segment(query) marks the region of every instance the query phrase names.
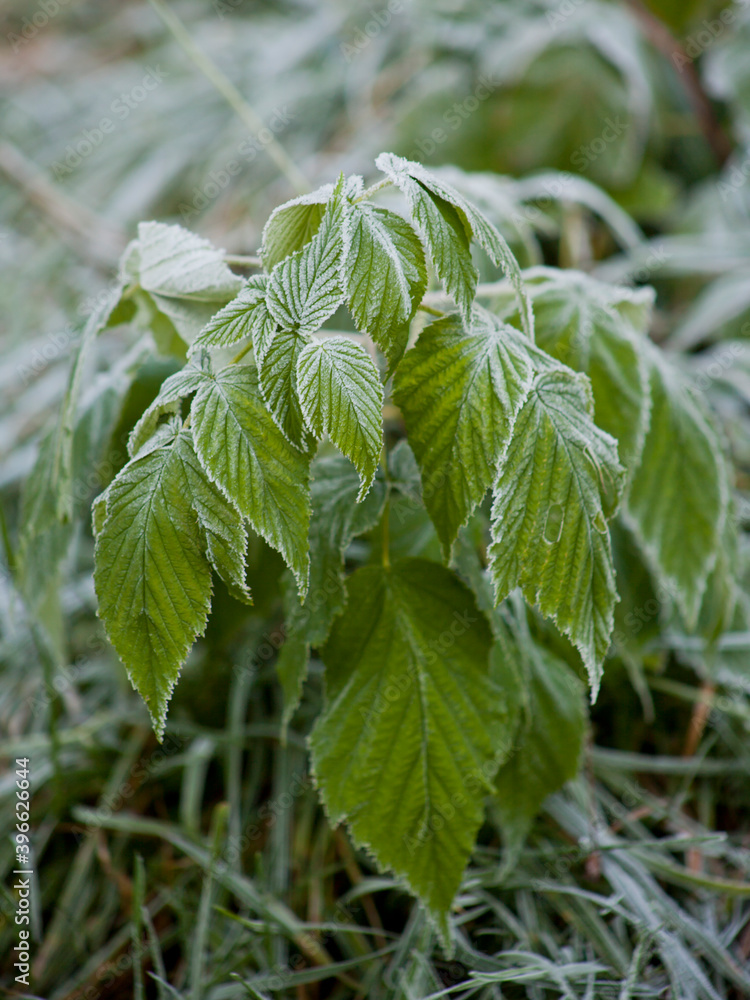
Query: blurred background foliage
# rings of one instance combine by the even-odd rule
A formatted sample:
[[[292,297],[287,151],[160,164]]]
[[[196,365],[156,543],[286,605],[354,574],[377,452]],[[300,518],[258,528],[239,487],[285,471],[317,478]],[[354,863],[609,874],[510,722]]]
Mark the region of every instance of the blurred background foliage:
[[[372,157],[385,148],[450,170],[449,175],[494,218],[524,263],[577,267],[605,280],[656,287],[658,303],[651,335],[673,354],[714,409],[737,470],[734,520],[744,559],[750,502],[750,4],[682,0],[625,3],[594,0],[397,0],[347,4],[330,0],[180,0],[171,5],[194,40],[255,110],[238,115],[167,29],[153,5],[135,0],[5,0],[0,15],[0,502],[4,556],[0,584],[0,754],[5,765],[25,754],[32,759],[35,827],[35,995],[54,1000],[114,998],[352,997],[715,998],[748,996],[750,944],[750,604],[746,566],[715,574],[697,635],[688,637],[669,615],[624,531],[614,539],[622,565],[617,641],[607,665],[583,775],[549,800],[517,865],[508,873],[492,809],[458,902],[456,960],[445,961],[419,908],[326,823],[308,779],[304,738],[321,703],[321,665],[314,662],[308,693],[285,746],[280,741],[280,695],[274,669],[282,619],[279,558],[256,540],[248,562],[254,609],[221,600],[175,691],[166,744],[160,749],[95,616],[88,506],[124,462],[127,432],[177,360],[155,354],[151,340],[124,326],[102,336],[87,368],[75,435],[75,518],[62,526],[50,514],[44,487],[44,435],[58,409],[84,320],[113,279],[117,257],[142,218],[182,223],[235,254],[254,254],[270,209],[296,192],[268,152],[274,136],[313,187],[342,171],[372,174]],[[13,997],[11,892],[13,781],[10,770],[0,776],[0,982]],[[391,510],[392,551],[440,558],[425,511],[407,503]],[[372,538],[350,547],[350,566],[366,563]]]

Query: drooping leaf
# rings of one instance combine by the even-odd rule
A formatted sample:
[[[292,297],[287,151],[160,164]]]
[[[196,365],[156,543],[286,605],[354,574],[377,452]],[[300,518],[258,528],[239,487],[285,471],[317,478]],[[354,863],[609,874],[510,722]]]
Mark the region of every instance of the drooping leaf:
[[[707,639],[712,646],[725,633],[731,629],[741,592],[741,583],[744,566],[744,553],[741,548],[741,535],[739,527],[737,506],[733,497],[730,493],[727,510],[723,525],[718,554],[706,584],[696,625],[696,631]]]
[[[297,367],[300,354],[311,341],[310,335],[290,330],[275,332],[264,345],[259,358],[256,352],[261,391],[268,407],[278,426],[293,444],[309,451],[315,442],[306,428],[299,399]]]
[[[624,471],[618,460],[616,441],[593,424],[593,403],[587,378],[561,368],[539,374],[519,415],[494,488],[490,565],[498,602],[520,585],[528,602],[537,605],[579,649],[590,678],[593,698],[598,690],[602,663],[611,638],[616,591],[607,521],[616,511],[624,486]]]
[[[16,551],[17,581],[29,611],[37,617],[48,638],[61,637],[54,643],[62,659],[63,616],[59,593],[60,567],[74,537],[75,527],[71,520],[61,521],[58,516],[58,493],[52,481],[55,428],[40,441],[36,460],[22,487],[18,546]]]
[[[726,474],[719,441],[697,399],[688,392],[678,373],[656,347],[648,347],[646,354],[649,367],[651,392],[651,421],[643,448],[641,462],[634,475],[625,512],[626,520],[636,533],[649,563],[662,584],[672,596],[689,626],[695,625],[707,579],[717,559],[728,500]]]
[[[22,488],[16,553],[17,581],[27,607],[49,635],[59,610],[61,643],[64,637],[63,616],[60,606],[60,567],[76,534],[75,521],[87,511],[92,494],[108,485],[119,457],[120,438],[114,438],[135,373],[150,353],[149,345],[142,343],[91,381],[79,373],[77,385],[63,407],[71,406],[69,416],[57,415],[52,429],[41,441],[35,463]],[[63,424],[68,418],[72,421],[73,434],[70,443],[62,448],[63,462],[55,468],[56,449],[60,449]],[[65,512],[67,519],[60,520],[61,511]],[[58,648],[64,656],[64,644]],[[68,388],[76,382],[73,376]]]
[[[409,441],[421,469],[423,498],[447,555],[458,533],[495,479],[498,463],[506,448],[518,414],[531,385],[534,371],[528,354],[518,335],[484,310],[474,306],[469,324],[464,325],[456,315],[438,320],[423,330],[415,346],[403,358],[394,380],[394,399],[403,412]]]
[[[354,205],[351,243],[345,269],[347,285],[346,290],[350,309],[358,330],[370,335],[388,359],[392,371],[398,363],[407,347],[409,326],[426,288],[427,278],[424,250],[417,234],[406,220],[391,211],[363,202]]]
[[[51,457],[51,488],[56,497],[56,510],[58,518],[67,521],[73,516],[72,484],[73,478],[73,445],[76,423],[76,417],[84,374],[95,339],[105,326],[118,304],[122,290],[121,286],[116,286],[101,302],[88,318],[81,335],[56,427],[54,431]]]
[[[594,400],[594,417],[597,425],[617,439],[620,461],[631,472],[638,463],[649,420],[650,402],[647,365],[640,347],[641,338],[628,320],[642,322],[643,296],[637,298],[632,289],[620,289],[597,282],[581,272],[538,267],[524,276],[534,305],[536,343],[546,352],[573,369],[586,373],[591,381]]]
[[[349,204],[344,195],[344,179],[342,175],[328,203],[317,233],[305,247],[276,264],[269,279],[267,301],[270,312],[283,329],[295,329],[302,333],[312,333],[319,329],[344,300],[344,280],[342,271],[349,240]]]
[[[217,558],[217,570],[237,586],[241,586],[240,568],[246,539],[239,514],[202,472],[195,455],[189,432],[181,430],[177,420],[160,435],[161,444],[128,463],[97,503],[95,583],[100,615],[112,643],[126,667],[131,680],[146,702],[158,736],[163,733],[168,702],[181,667],[194,640],[205,628],[211,600],[211,570],[207,555]]]
[[[276,326],[266,306],[266,288],[267,278],[263,276],[253,276],[234,299],[216,313],[195,339],[189,350],[190,354],[204,348],[221,348],[228,347],[247,339],[253,342],[255,333],[262,330],[268,325]]]
[[[259,386],[257,368],[253,365],[231,365],[213,375],[207,374],[192,403],[191,414],[196,450],[203,466],[211,477],[262,537],[282,555],[295,576],[302,592],[306,590],[309,565],[308,543],[309,511],[309,470],[311,457],[293,446],[279,429],[264,404]]]
[[[423,232],[439,277],[444,281],[447,290],[455,299],[467,321],[471,299],[476,285],[476,274],[469,256],[468,264],[472,266],[473,276],[467,268],[466,256],[459,249],[461,232],[468,240],[475,239],[495,264],[504,270],[516,292],[524,331],[533,341],[534,321],[531,307],[518,264],[507,243],[492,223],[451,185],[419,164],[384,152],[376,159],[376,166],[388,176],[406,196],[418,225]],[[449,229],[460,239],[456,243]]]
[[[310,737],[314,772],[331,822],[347,821],[356,841],[370,850],[381,868],[393,869],[422,900],[438,927],[445,946],[449,946],[448,914],[483,817],[483,802],[496,771],[509,749],[506,735],[508,716],[503,691],[494,683],[489,670],[491,632],[470,591],[449,570],[429,561],[407,558],[389,568],[367,567],[349,577],[347,609],[336,621],[322,654],[326,669],[327,704]]]
[[[568,665],[528,636],[515,634],[509,628],[494,646],[492,657],[502,662],[512,661],[521,663],[525,703],[520,730],[515,738],[514,751],[500,769],[495,780],[496,789],[495,802],[505,843],[504,871],[512,869],[533,821],[547,797],[575,777],[578,771],[587,728],[587,716],[583,686]]]
[[[654,578],[646,565],[636,539],[618,519],[610,525],[610,531],[619,600],[615,607],[615,621],[610,655],[620,656],[628,665],[642,664],[649,649],[658,650],[658,637],[672,604],[668,594],[657,592]]]
[[[286,637],[277,662],[277,669],[284,689],[285,701],[283,723],[287,723],[299,703],[302,686],[307,670],[310,646],[320,646],[327,638],[332,622],[345,606],[346,592],[343,573],[344,553],[354,537],[372,529],[380,519],[385,502],[385,485],[378,477],[363,502],[357,502],[359,483],[357,472],[347,458],[334,455],[320,456],[313,461],[311,490],[312,510],[309,533],[311,562],[309,589],[304,604],[300,603],[293,580],[287,575],[284,600]]]
[[[373,481],[383,443],[382,415],[383,391],[375,366],[363,347],[344,337],[331,337],[310,343],[301,351],[297,364],[297,377],[301,407],[306,423],[319,438],[327,433],[332,442],[352,461],[360,475],[361,485],[359,501],[365,496]]]

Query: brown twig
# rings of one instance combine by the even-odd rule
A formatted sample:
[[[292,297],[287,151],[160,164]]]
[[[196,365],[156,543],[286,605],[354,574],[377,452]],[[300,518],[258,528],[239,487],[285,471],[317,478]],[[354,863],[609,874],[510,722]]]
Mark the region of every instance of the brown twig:
[[[712,708],[715,685],[709,682],[703,682],[700,691],[700,697],[694,706],[686,737],[682,756],[687,757],[694,756],[704,732]]]
[[[336,829],[335,836],[337,849],[349,878],[353,885],[357,885],[361,883],[364,877],[360,869],[353,851],[345,835],[341,829]],[[383,926],[374,901],[371,896],[366,894],[361,897],[362,904],[371,926],[382,931]],[[383,936],[376,934],[375,939],[378,948],[382,949],[387,947],[387,942]]]

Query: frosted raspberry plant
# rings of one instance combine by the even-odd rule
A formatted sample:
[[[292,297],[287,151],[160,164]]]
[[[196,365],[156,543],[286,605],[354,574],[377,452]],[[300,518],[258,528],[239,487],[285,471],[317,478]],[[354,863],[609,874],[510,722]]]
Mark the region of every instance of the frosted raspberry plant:
[[[182,351],[186,365],[168,378],[129,436],[129,460],[95,504],[96,592],[106,630],[161,735],[180,668],[210,615],[214,573],[237,600],[252,603],[244,569],[249,532],[257,533],[284,558],[287,638],[277,662],[288,724],[301,698],[312,647],[324,662],[326,702],[310,737],[311,765],[326,811],[422,900],[450,950],[450,910],[490,798],[512,859],[545,797],[577,773],[586,731],[585,682],[595,699],[612,639],[617,593],[610,530],[615,517],[625,526],[686,628],[696,628],[709,579],[730,562],[727,471],[711,421],[666,355],[647,339],[651,291],[607,286],[576,272],[538,267],[523,274],[498,230],[453,187],[418,164],[384,153],[375,162],[384,177],[365,192],[362,177],[346,177],[275,209],[263,232],[262,273],[242,280],[209,243],[177,226],[145,223],[124,257],[121,286],[88,326],[87,341],[105,326],[140,316],[164,351]],[[395,501],[428,511],[443,559],[390,556],[389,511]],[[56,475],[70,463],[71,392],[53,446]],[[359,535],[378,539],[371,562],[345,575],[345,552]],[[472,243],[508,280],[479,288]],[[376,203],[385,187],[398,189],[408,217]],[[429,273],[443,286],[425,300]],[[326,330],[334,314],[347,333]]]

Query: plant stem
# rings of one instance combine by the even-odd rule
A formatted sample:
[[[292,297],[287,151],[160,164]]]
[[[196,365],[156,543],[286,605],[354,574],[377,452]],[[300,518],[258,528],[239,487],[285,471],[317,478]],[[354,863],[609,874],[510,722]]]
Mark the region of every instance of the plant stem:
[[[209,862],[204,872],[203,884],[197,914],[196,927],[192,943],[192,958],[190,968],[190,1000],[202,1000],[204,993],[204,975],[207,963],[206,959],[208,946],[212,899],[214,890],[216,863],[220,858],[226,833],[229,809],[228,803],[220,802],[215,807],[212,814],[209,840],[210,844]]]
[[[390,566],[389,546],[390,542],[390,525],[389,521],[390,517],[390,501],[391,485],[389,477],[388,460],[388,455],[385,441],[381,452],[380,461],[385,481],[386,496],[382,518],[381,551],[382,564],[387,570]]]
[[[144,861],[140,854],[136,854],[133,884],[132,919],[131,934],[131,945],[133,957],[133,1000],[144,1000],[142,929],[146,879]]]
[[[178,17],[163,0],[150,0],[151,5],[184,51],[219,92],[251,131],[256,132],[265,127],[264,121],[253,107],[249,104],[231,81],[196,44]],[[279,141],[273,138],[263,147],[298,194],[304,194],[310,190],[306,179]]]
[[[16,564],[16,557],[9,531],[4,505],[0,503],[0,533],[2,537],[2,542],[8,570],[11,576],[15,576]]]
[[[510,283],[506,278],[498,281],[478,284],[475,293],[475,298],[488,297],[509,292],[513,290]],[[439,302],[450,301],[451,297],[445,292],[441,290],[437,291],[429,292],[423,298],[420,308],[426,310],[430,303]]]
[[[443,311],[428,305],[421,303],[418,307],[418,309],[427,313],[434,316],[441,317],[445,316],[447,314]]]
[[[246,346],[241,349],[238,353],[230,362],[230,364],[235,364],[239,362],[252,348],[252,343],[248,343]]]
[[[389,521],[390,511],[390,497],[387,495],[382,518],[382,532],[381,536],[382,552],[382,565],[386,570],[390,567],[389,545],[390,541]]]
[[[358,203],[366,200],[379,191],[392,184],[393,182],[388,178],[383,178],[364,191],[364,193],[354,200],[354,203]]]
[[[263,263],[260,257],[256,256],[230,255],[225,255],[224,260],[229,265],[248,267],[256,267],[261,268],[263,267]]]

